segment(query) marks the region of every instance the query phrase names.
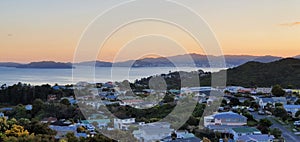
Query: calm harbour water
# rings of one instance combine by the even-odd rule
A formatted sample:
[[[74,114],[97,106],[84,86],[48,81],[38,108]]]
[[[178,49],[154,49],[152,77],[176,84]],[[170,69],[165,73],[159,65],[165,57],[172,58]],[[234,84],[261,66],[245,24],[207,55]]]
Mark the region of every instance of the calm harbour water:
[[[182,67],[177,68],[173,67],[148,67],[136,68],[116,67],[112,68],[108,67],[98,67],[94,68],[88,67],[77,67],[74,69],[24,69],[18,68],[0,67],[0,85],[3,84],[11,85],[19,82],[32,84],[34,85],[38,85],[47,83],[53,85],[56,83],[63,85],[68,84],[76,83],[80,81],[95,82],[120,81],[122,81],[126,79],[132,81],[145,77],[151,76],[152,75],[156,75],[164,73],[169,73],[169,71],[195,71],[201,69],[207,72],[217,72],[223,68],[204,68]]]

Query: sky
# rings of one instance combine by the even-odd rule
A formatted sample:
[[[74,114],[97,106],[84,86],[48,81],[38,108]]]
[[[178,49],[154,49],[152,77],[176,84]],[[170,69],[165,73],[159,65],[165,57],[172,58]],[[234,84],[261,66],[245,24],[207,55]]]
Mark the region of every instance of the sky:
[[[147,8],[149,1],[140,0],[138,5],[134,1],[130,3],[126,10],[126,6],[119,6],[125,0],[74,0],[70,1],[66,0],[28,0],[24,1],[10,0],[0,0],[0,62],[24,62],[52,60],[62,62],[73,62],[75,56],[78,51],[83,52],[82,55],[88,56],[95,53],[98,60],[111,61],[121,61],[148,57],[167,56],[190,53],[207,54],[206,49],[213,48],[199,44],[188,32],[175,26],[183,21],[187,23],[186,27],[191,26],[196,30],[204,27],[195,23],[196,19],[191,18],[181,9],[175,10],[171,7],[165,6],[159,1],[151,0],[155,7],[149,10]],[[237,0],[173,0],[190,9],[206,22],[219,44],[222,54],[231,55],[269,55],[285,57],[295,56],[300,54],[300,0]],[[124,25],[115,31],[109,31],[108,27],[113,25],[117,26],[121,19],[127,16],[133,15],[138,13],[143,18],[153,18],[146,15],[156,14],[161,15],[176,15],[176,19],[180,21],[174,24],[148,20],[128,24],[124,21]],[[94,29],[88,29],[98,24],[103,27],[94,31],[95,35],[86,40],[87,43],[100,40],[104,33],[113,32],[102,44],[89,44],[96,46],[100,49],[96,51],[86,51],[83,49],[78,49],[87,33]],[[214,42],[207,37],[207,39],[203,36],[203,41]],[[102,17],[98,15],[106,11],[107,16]],[[96,21],[101,19],[106,21],[101,23]],[[91,58],[82,58],[82,60],[87,60]],[[201,33],[205,36],[206,32]],[[87,46],[86,50],[90,50]]]

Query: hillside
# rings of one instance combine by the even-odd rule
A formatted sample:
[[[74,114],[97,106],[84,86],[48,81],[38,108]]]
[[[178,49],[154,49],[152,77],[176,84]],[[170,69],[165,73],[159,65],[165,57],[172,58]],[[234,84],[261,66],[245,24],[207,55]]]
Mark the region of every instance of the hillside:
[[[173,66],[182,67],[210,67],[209,60],[208,62],[208,57],[214,61],[218,61],[224,57],[222,56],[218,56],[195,54],[183,54],[185,55],[180,55],[167,57],[147,58],[136,60],[131,60],[120,62],[110,63],[112,62],[98,61],[91,61],[76,63],[74,63],[74,66],[88,66],[105,67],[109,67],[113,66],[118,67],[175,67]],[[226,67],[235,67],[243,64],[250,61],[256,61],[266,63],[282,59],[281,57],[271,56],[261,56],[239,55],[224,55],[225,61],[226,63]],[[0,63],[0,66],[7,67],[30,68],[71,68],[71,63],[61,63],[50,61],[34,62],[27,64],[14,63],[10,62],[6,62]],[[213,67],[224,67],[224,65],[216,65]]]
[[[138,67],[172,67],[176,66],[183,67],[195,67],[193,66],[200,67],[210,67],[209,60],[208,62],[208,57],[213,60],[220,61],[218,60],[223,58],[222,56],[217,56],[207,55],[209,56],[198,54],[183,54],[185,55],[180,55],[168,57],[167,58],[163,57],[153,58],[148,58],[140,59],[135,61],[133,60],[122,62],[118,62],[113,64],[116,66],[124,66],[129,67],[127,66]],[[240,55],[226,55],[223,57],[225,58],[226,66],[229,67],[233,67],[238,66],[250,61],[256,61],[264,63],[266,63],[282,59],[281,57],[271,56],[260,56]],[[224,67],[222,66],[220,65],[220,67]]]
[[[231,85],[235,86],[252,87],[270,87],[274,85],[279,84],[283,86],[283,87],[287,87],[288,85],[292,85],[296,88],[300,88],[300,59],[287,58],[276,61],[268,63],[264,63],[253,61],[251,61],[237,67],[232,68],[215,73],[207,73],[200,70],[197,72],[199,76],[201,86],[210,86],[211,79],[211,75],[217,75],[227,70],[227,86],[231,86]],[[181,85],[180,76],[178,72],[174,72],[167,74],[161,74],[162,77],[168,76],[172,76],[165,79],[169,89],[174,88],[179,89]],[[151,77],[143,78],[135,83],[147,85]],[[181,72],[185,76],[187,77],[196,72]]]
[[[272,86],[276,84],[279,84],[285,87],[289,86],[287,85],[292,85],[298,88],[300,88],[300,59],[288,58],[284,59],[282,59],[274,62],[266,63],[255,62],[255,61],[248,62],[240,66],[233,68],[228,69],[227,72],[227,85],[234,85],[248,87],[256,87],[254,86],[263,87],[268,87]],[[203,78],[202,82],[203,81],[206,85],[210,82],[208,78]]]
[[[23,64],[15,67],[18,68],[40,68],[55,69],[67,69],[72,68],[72,64],[70,63],[64,63],[49,61],[44,61],[40,62],[32,62],[28,64]]]

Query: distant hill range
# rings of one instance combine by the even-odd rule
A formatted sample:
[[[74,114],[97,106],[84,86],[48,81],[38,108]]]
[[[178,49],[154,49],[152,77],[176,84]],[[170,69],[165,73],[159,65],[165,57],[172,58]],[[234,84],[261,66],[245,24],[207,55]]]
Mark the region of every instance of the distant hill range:
[[[292,57],[295,58],[300,59],[300,55],[298,55],[296,56]]]
[[[220,61],[224,56],[217,56],[194,54],[186,54],[182,55],[173,56],[165,58],[166,57],[151,58],[147,58],[136,60],[131,60],[122,62],[118,62],[114,63],[101,61],[89,61],[85,62],[75,63],[74,66],[88,66],[105,67],[109,67],[113,66],[120,67],[175,67],[173,66],[182,67],[211,67],[208,58],[212,61]],[[270,56],[262,56],[240,55],[224,55],[226,67],[235,67],[243,64],[250,61],[254,61],[263,63],[267,63],[283,59],[282,57]],[[23,64],[10,62],[0,63],[0,66],[8,67],[27,68],[60,68],[58,69],[65,68],[72,68],[72,63],[65,63],[49,61],[43,61],[41,62],[34,62],[27,64]],[[224,67],[224,65],[213,65],[213,67]],[[293,58],[300,58],[300,55]]]
[[[219,60],[223,58],[222,56],[215,56],[195,54],[184,54],[186,55],[181,55],[173,56],[165,58],[166,57],[151,58],[147,58],[136,60],[132,60],[121,62],[112,63],[108,62],[99,61],[83,62],[75,64],[77,65],[94,65],[98,67],[109,67],[113,66],[120,67],[176,67],[174,66],[181,67],[210,67],[210,64],[208,58],[208,56],[211,61],[221,61]],[[226,67],[233,67],[238,66],[245,63],[249,61],[256,61],[264,63],[266,63],[282,59],[282,57],[270,56],[261,56],[239,55],[226,55],[224,56],[225,59]],[[221,66],[222,65],[215,65],[213,66],[215,67]]]
[[[49,61],[43,61],[41,62],[33,62],[26,64],[13,63],[9,62],[5,63],[0,63],[0,66],[8,67],[23,68],[38,68],[43,69],[41,68],[50,69],[68,69],[73,68],[71,63],[65,63]]]

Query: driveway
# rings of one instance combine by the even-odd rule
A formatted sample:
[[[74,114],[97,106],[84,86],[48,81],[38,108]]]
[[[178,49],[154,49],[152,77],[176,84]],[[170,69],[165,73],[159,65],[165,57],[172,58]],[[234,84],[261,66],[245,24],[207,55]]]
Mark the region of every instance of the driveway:
[[[257,119],[255,120],[259,121],[259,119],[267,118],[269,120],[274,124],[270,127],[273,128],[277,128],[281,130],[282,131],[282,135],[284,138],[286,142],[296,142],[300,141],[300,137],[296,135],[292,132],[286,128],[284,126],[273,119],[273,116],[262,115],[258,115],[258,114],[259,113],[255,112],[250,113],[253,115],[254,119]]]

